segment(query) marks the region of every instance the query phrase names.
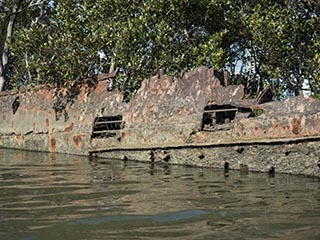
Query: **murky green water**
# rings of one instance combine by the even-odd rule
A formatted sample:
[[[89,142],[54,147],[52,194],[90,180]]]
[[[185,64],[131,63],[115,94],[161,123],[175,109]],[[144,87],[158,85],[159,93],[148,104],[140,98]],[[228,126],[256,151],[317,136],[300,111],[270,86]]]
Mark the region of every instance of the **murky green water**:
[[[276,174],[273,179],[266,174],[251,174],[243,176],[232,170],[226,177],[221,170],[189,168],[178,166],[154,166],[133,162],[110,161],[98,162],[90,162],[87,158],[74,156],[25,152],[0,149],[0,239],[19,239],[23,240],[90,239],[320,239],[320,181],[315,179]]]

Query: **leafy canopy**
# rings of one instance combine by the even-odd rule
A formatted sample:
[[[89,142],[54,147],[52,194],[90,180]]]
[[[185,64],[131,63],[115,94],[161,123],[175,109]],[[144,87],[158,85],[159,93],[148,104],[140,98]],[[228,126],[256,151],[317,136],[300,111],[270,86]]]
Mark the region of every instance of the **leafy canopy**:
[[[136,0],[130,1],[118,0],[54,0],[42,1],[42,5],[19,13],[16,21],[14,34],[10,48],[11,63],[8,78],[13,88],[23,84],[62,83],[68,80],[74,80],[112,71],[117,68],[119,69],[115,82],[117,87],[130,97],[139,86],[143,79],[155,74],[161,67],[166,67],[169,74],[176,75],[181,69],[189,70],[200,65],[212,66],[225,69],[229,72],[231,83],[244,83],[248,96],[256,96],[263,88],[270,87],[276,97],[280,97],[283,93],[299,95],[307,83],[313,95],[319,94],[320,56],[319,18],[320,6],[317,0],[281,0],[277,1],[267,0],[256,1],[252,0],[235,0],[231,1],[219,0]],[[1,8],[0,17],[9,14]]]
[[[166,67],[169,72],[176,72],[180,69],[190,69],[198,65],[222,66],[223,49],[219,45],[225,33],[223,26],[219,23],[223,18],[223,9],[221,4],[216,3],[216,7],[211,6],[217,1],[155,0],[143,1],[99,0],[95,1],[85,0],[65,0],[52,2],[52,10],[49,14],[48,21],[40,22],[18,30],[12,48],[15,60],[15,79],[24,79],[29,83],[59,82],[91,76],[100,73],[105,73],[116,67],[120,68],[116,83],[119,88],[130,93],[138,87],[142,79],[156,73],[159,68]],[[26,65],[25,56],[28,56],[28,68]]]

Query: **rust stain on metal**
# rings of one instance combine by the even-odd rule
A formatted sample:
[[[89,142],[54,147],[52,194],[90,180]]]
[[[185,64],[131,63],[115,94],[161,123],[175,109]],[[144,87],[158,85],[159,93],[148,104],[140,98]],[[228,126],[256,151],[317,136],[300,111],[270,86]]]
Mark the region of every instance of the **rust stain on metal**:
[[[181,137],[184,142],[186,142],[188,138],[185,133],[182,133]]]
[[[83,102],[85,101],[87,97],[87,93],[86,89],[81,89],[81,90],[78,96],[78,101]]]
[[[63,132],[72,132],[72,131],[74,127],[74,123],[73,122],[63,130],[65,131]]]
[[[86,116],[83,116],[81,120],[81,123],[85,123],[87,120]]]
[[[73,143],[77,149],[78,148],[81,146],[81,145],[83,141],[83,137],[85,136],[81,135],[76,135],[74,136],[73,137]]]
[[[16,135],[15,137],[18,142],[24,142],[25,140],[25,136],[23,135]]]
[[[50,150],[52,151],[56,151],[57,147],[57,144],[56,139],[51,136],[50,141]]]
[[[195,134],[194,141],[196,143],[200,142],[201,138],[200,136],[196,135]]]
[[[292,127],[293,125],[292,130],[292,132],[297,135],[301,133],[302,132],[301,119],[297,118],[294,118],[292,121]]]
[[[46,128],[49,128],[50,127],[50,123],[48,118],[46,118],[45,122]]]

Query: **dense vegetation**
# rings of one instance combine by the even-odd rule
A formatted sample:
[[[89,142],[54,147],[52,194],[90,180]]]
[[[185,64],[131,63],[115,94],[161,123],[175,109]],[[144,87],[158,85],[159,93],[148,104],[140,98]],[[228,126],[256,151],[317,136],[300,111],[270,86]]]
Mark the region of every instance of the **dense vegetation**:
[[[168,74],[177,75],[181,69],[190,70],[200,65],[204,65],[227,70],[232,82],[245,84],[247,95],[254,96],[268,86],[277,98],[284,94],[300,95],[305,87],[309,88],[312,94],[316,96],[320,95],[319,77],[320,73],[320,4],[318,0],[204,0],[32,0],[0,0],[0,55],[0,90],[2,77],[5,81],[6,88],[17,88],[22,85],[51,84],[61,84],[68,80],[75,80],[110,72],[119,69],[115,81],[116,87],[125,92],[129,96],[134,93],[143,79],[155,74],[161,67],[166,67]]]

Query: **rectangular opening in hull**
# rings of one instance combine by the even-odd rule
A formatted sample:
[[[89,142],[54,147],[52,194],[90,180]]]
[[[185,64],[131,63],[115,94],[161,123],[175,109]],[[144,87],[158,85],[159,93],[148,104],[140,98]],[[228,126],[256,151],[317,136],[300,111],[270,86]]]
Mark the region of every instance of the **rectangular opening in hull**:
[[[252,114],[252,110],[248,108],[238,107],[237,107],[230,105],[207,105],[204,109],[203,113],[202,124],[202,131],[210,131],[229,130],[231,129],[233,121],[236,119],[244,118],[248,118]]]
[[[124,126],[124,123],[122,119],[122,115],[118,115],[114,116],[106,116],[98,117],[95,119],[92,133],[91,137],[94,138],[103,138],[116,137],[120,131]]]

